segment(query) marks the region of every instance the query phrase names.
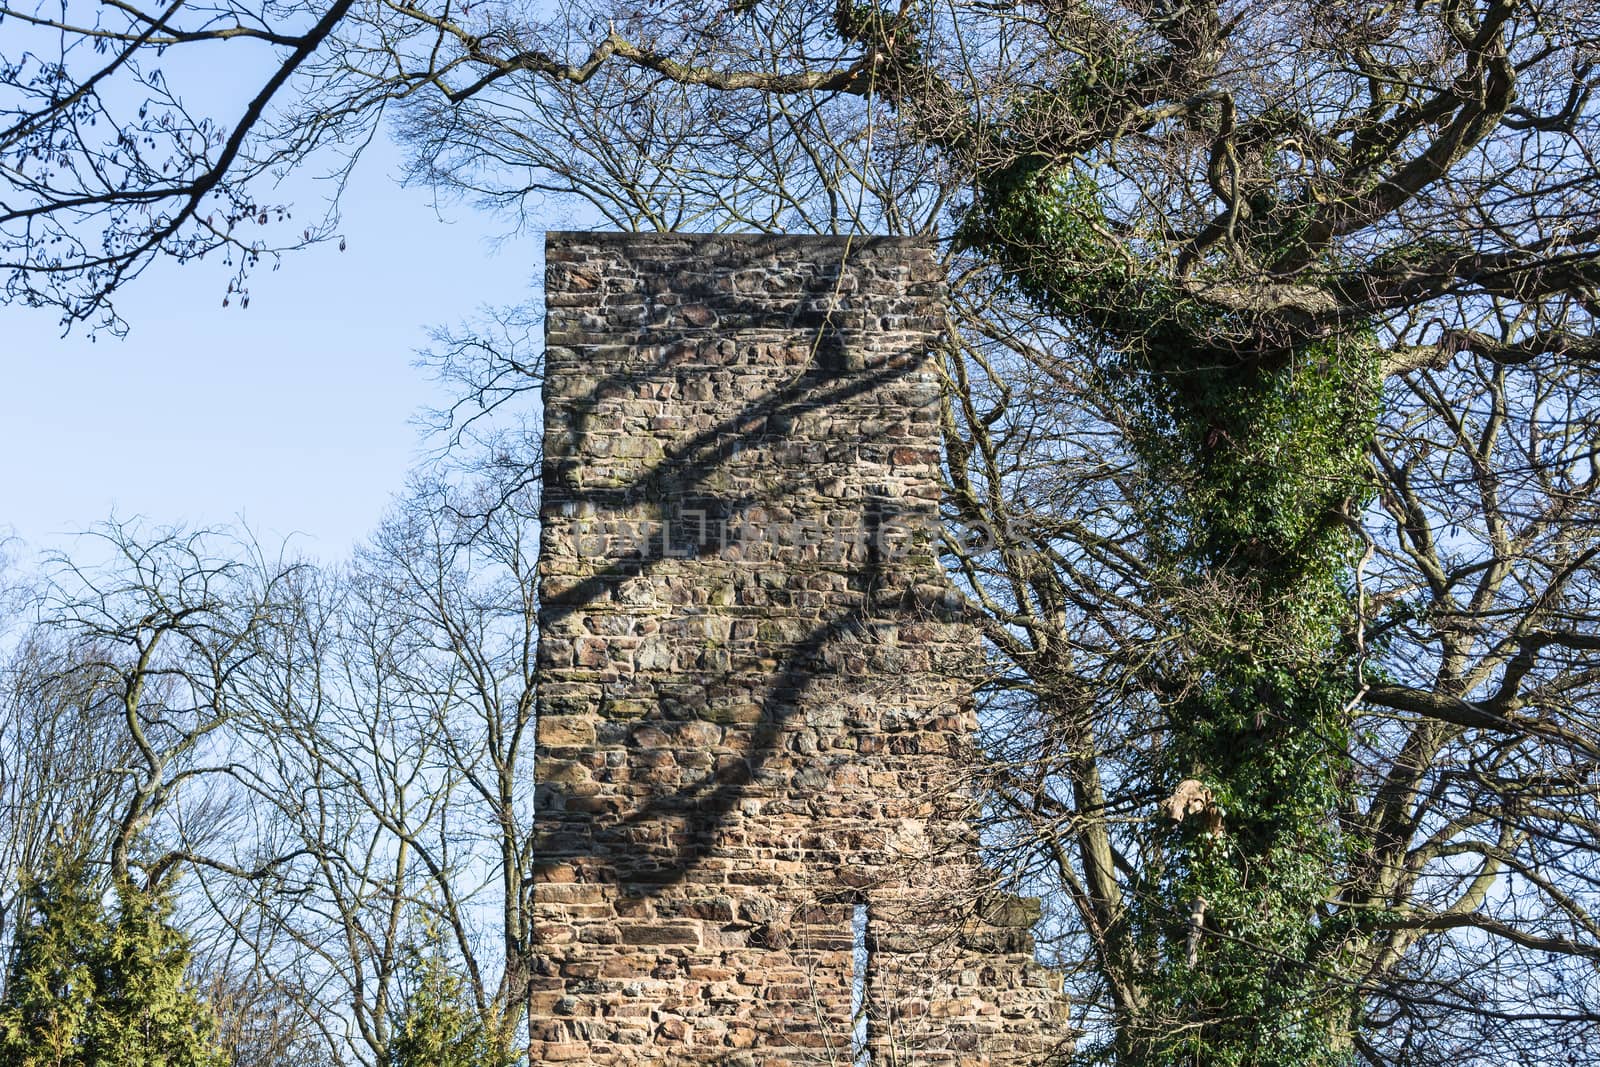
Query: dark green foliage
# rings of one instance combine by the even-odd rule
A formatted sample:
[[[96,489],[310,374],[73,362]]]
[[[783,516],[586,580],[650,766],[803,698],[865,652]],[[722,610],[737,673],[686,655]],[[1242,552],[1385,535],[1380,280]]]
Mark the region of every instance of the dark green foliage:
[[[395,1021],[394,1035],[389,1044],[390,1067],[507,1067],[516,1060],[502,1042],[495,1042],[492,1030],[468,998],[464,982],[432,944],[408,950],[409,991]]]
[[[21,931],[0,1004],[0,1062],[10,1067],[221,1067],[228,1061],[216,1043],[216,1019],[185,977],[190,955],[185,937],[169,923],[171,904],[162,893],[119,887],[114,911],[102,904],[104,890],[79,863],[58,868],[26,892],[33,921]]]

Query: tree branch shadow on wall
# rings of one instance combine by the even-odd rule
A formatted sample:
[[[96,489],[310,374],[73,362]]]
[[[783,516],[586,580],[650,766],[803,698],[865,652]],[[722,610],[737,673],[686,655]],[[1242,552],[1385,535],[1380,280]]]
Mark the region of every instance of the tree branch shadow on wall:
[[[743,754],[690,781],[653,789],[644,801],[628,809],[623,796],[579,795],[568,782],[539,782],[535,803],[542,817],[537,866],[547,869],[583,856],[603,856],[621,884],[634,890],[680,883],[704,859],[733,808],[753,789],[763,791],[763,771],[818,680],[832,674],[824,661],[828,649],[865,631],[873,620],[902,616],[915,598],[905,572],[885,558],[893,531],[905,529],[913,514],[884,494],[862,498],[860,520],[866,558],[839,567],[851,575],[852,606],[823,617],[802,635],[777,647],[759,641],[761,654],[777,659],[780,668],[763,676],[746,657],[659,704],[638,719],[602,721],[605,728],[627,730],[622,742],[633,757],[651,747],[640,735],[680,732],[685,724],[706,720],[724,702],[746,702],[752,679],[761,678],[760,714],[750,729]],[[573,445],[562,457],[546,457],[546,501],[588,515],[626,514],[643,503],[659,505],[666,537],[650,541],[568,588],[541,600],[541,635],[569,617],[614,600],[622,584],[653,574],[665,563],[723,552],[724,545],[694,535],[682,513],[699,512],[712,523],[727,524],[790,493],[815,472],[766,481],[759,494],[729,495],[707,485],[740,452],[782,442],[795,421],[816,408],[843,405],[921,370],[925,353],[917,350],[870,367],[849,367],[851,331],[834,323],[829,312],[797,312],[781,329],[816,329],[811,358],[789,382],[686,439],[646,473],[621,486],[579,488],[582,443],[593,430],[607,400],[648,381],[678,376],[685,344],[720,331],[683,331],[676,338],[640,331],[663,354],[647,367],[629,366],[604,376],[574,408],[570,429]],[[763,327],[771,328],[769,308],[759,308]],[[746,563],[752,572],[782,563]],[[914,521],[926,525],[933,517],[918,511]]]

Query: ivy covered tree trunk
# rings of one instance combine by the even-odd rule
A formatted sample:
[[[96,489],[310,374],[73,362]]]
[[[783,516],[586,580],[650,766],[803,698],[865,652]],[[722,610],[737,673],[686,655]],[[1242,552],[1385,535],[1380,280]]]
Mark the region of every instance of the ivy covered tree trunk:
[[[1187,783],[1199,801],[1165,807],[1166,867],[1150,873],[1151,891],[1137,896],[1149,949],[1151,1018],[1129,1034],[1145,1046],[1129,1058],[1141,1064],[1194,1063],[1327,1065],[1349,1063],[1348,1037],[1354,985],[1338,966],[1343,934],[1321,922],[1319,911],[1336,896],[1345,867],[1337,822],[1349,776],[1347,721],[1360,685],[1355,649],[1344,631],[1352,540],[1345,522],[1362,496],[1363,450],[1372,433],[1377,374],[1365,339],[1357,336],[1270,354],[1170,349],[1149,354],[1134,379],[1148,390],[1134,430],[1153,477],[1175,487],[1152,520],[1152,531],[1169,554],[1185,663],[1166,694],[1169,740],[1153,778],[1177,794]]]
[[[216,1043],[216,1017],[185,977],[190,955],[185,937],[169,923],[171,904],[162,892],[144,892],[128,884],[118,887],[113,911],[103,905],[103,889],[80,863],[58,868],[27,893],[32,920],[21,933],[0,1001],[0,1061],[11,1067],[224,1067],[228,1059]]]
[[[1146,470],[1141,531],[1164,577],[1178,651],[1156,684],[1166,714],[1165,742],[1148,771],[1151,784],[1166,796],[1126,922],[1134,948],[1131,981],[1144,995],[1118,1025],[1115,1058],[1130,1067],[1203,1063],[1211,1067],[1326,1067],[1349,1063],[1356,986],[1339,968],[1347,931],[1321,921],[1345,871],[1338,820],[1349,772],[1348,721],[1360,685],[1358,652],[1346,626],[1355,540],[1350,527],[1366,496],[1365,450],[1376,429],[1380,377],[1378,347],[1362,324],[1307,338],[1201,304],[1128,264],[1096,223],[1098,190],[1074,169],[1026,159],[989,175],[963,233],[968,246],[1007,265],[1018,290],[1048,312],[1079,326],[1101,350],[1105,384],[1118,398],[1131,446]]]

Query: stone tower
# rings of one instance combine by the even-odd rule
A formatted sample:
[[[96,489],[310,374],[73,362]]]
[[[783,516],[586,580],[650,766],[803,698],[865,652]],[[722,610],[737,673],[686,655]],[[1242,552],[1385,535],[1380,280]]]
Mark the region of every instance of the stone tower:
[[[1066,1032],[1056,982],[1031,959],[1037,907],[989,889],[960,772],[976,726],[968,685],[978,638],[955,614],[934,553],[939,491],[939,385],[928,354],[941,325],[942,270],[926,244],[900,239],[551,233],[547,240],[547,323],[536,825],[539,976],[531,1000],[532,1061],[590,1065],[1043,1064]]]

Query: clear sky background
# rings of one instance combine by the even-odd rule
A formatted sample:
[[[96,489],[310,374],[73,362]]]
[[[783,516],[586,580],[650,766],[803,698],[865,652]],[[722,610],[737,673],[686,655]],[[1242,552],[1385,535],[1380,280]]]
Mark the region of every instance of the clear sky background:
[[[371,529],[429,445],[414,418],[444,395],[414,363],[431,327],[457,324],[483,307],[518,303],[531,295],[542,253],[542,234],[525,235],[495,246],[507,225],[460,204],[437,211],[427,190],[400,188],[396,155],[387,145],[374,144],[341,203],[345,252],[332,243],[286,257],[280,270],[259,269],[250,277],[250,308],[221,307],[228,276],[222,263],[158,264],[125,291],[119,306],[132,328],[127,338],[60,336],[57,312],[0,306],[0,533],[8,527],[34,551],[71,548],[70,535],[110,516],[192,526],[246,522],[269,546],[292,534],[301,551],[332,560]],[[319,217],[323,206],[301,197],[297,217]]]

